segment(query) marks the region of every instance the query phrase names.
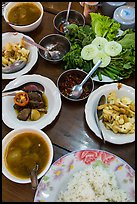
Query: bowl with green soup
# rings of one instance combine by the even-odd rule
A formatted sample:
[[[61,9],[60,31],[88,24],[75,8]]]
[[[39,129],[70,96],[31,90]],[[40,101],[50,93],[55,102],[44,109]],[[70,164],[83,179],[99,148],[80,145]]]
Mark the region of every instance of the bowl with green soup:
[[[7,23],[14,29],[17,31],[24,32],[28,32],[32,31],[37,28],[40,24],[42,20],[43,14],[43,7],[41,3],[39,2],[10,2],[5,6],[4,11],[4,18]]]
[[[19,183],[31,183],[30,174],[36,165],[38,166],[38,172],[37,170],[38,179],[42,177],[48,170],[52,162],[53,156],[53,147],[50,139],[46,133],[45,133],[41,130],[33,128],[21,127],[23,128],[15,129],[10,132],[3,138],[2,143],[2,173],[9,179],[14,182]]]

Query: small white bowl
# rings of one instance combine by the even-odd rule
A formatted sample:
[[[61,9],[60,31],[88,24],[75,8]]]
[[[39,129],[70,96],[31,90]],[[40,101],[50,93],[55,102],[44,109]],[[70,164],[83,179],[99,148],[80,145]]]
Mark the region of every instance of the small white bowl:
[[[10,24],[8,18],[8,13],[11,9],[12,8],[16,5],[20,4],[21,3],[29,3],[27,2],[10,2],[5,6],[4,11],[4,15],[3,13],[5,21],[14,29],[17,31],[24,32],[28,32],[32,31],[37,28],[40,24],[42,20],[43,14],[43,7],[41,3],[39,2],[33,2],[33,4],[34,4],[41,10],[41,14],[38,20],[31,24],[23,26],[13,25],[15,24]]]
[[[47,164],[43,170],[39,175],[38,173],[38,179],[42,177],[48,170],[52,162],[53,156],[53,147],[51,141],[47,135],[46,133],[45,133],[41,130],[34,128],[23,127],[21,128],[15,129],[10,132],[3,138],[2,143],[2,173],[10,180],[17,183],[29,183],[31,182],[30,178],[26,179],[22,179],[15,176],[10,173],[8,169],[7,169],[5,164],[4,157],[5,151],[7,146],[13,138],[19,134],[27,132],[35,133],[42,137],[45,140],[49,147],[50,152],[49,161],[48,160]]]

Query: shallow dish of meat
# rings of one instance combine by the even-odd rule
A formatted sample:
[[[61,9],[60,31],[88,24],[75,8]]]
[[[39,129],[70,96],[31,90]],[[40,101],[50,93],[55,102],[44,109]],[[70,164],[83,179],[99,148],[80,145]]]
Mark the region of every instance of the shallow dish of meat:
[[[13,106],[17,114],[17,118],[20,120],[24,121],[28,120],[30,121],[34,121],[38,120],[48,112],[48,100],[45,93],[41,91],[35,83],[31,84],[24,87],[25,91],[21,91],[16,94],[14,98],[14,104]]]
[[[30,127],[32,126],[41,129],[45,127],[51,123],[56,117],[58,115],[61,108],[61,97],[58,89],[54,83],[53,81],[46,77],[41,76],[41,75],[34,74],[32,75],[24,75],[15,79],[7,84],[7,85],[3,91],[3,92],[9,90],[13,88],[23,87],[23,85],[31,82],[31,86],[28,85],[26,89],[24,89],[15,94],[14,96],[6,96],[2,97],[2,119],[5,124],[9,127],[14,129],[19,128],[23,126]],[[43,91],[39,90],[35,86],[37,83],[41,85],[44,89]]]

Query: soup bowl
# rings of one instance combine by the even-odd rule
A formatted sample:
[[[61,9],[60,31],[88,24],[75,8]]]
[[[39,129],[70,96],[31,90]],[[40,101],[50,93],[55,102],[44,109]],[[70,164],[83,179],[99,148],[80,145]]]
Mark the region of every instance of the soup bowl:
[[[5,7],[3,13],[4,18],[5,20],[14,30],[22,32],[28,32],[32,31],[37,28],[40,24],[42,20],[43,16],[43,7],[41,3],[39,2],[9,2]],[[19,6],[25,4],[27,4],[30,3],[37,7],[40,11],[40,16],[31,23],[29,23],[26,25],[18,25],[18,23],[15,23],[9,22],[9,16],[8,18],[9,13],[11,10],[12,9],[16,6]],[[34,12],[33,15],[31,16],[34,16]]]
[[[37,177],[38,179],[42,177],[48,170],[52,162],[53,156],[53,147],[51,141],[47,135],[46,133],[45,133],[41,130],[33,128],[24,127],[16,129],[15,129],[10,132],[3,138],[2,143],[2,173],[10,180],[17,183],[30,183],[31,181],[30,177],[30,173],[37,163],[38,167],[38,172]]]

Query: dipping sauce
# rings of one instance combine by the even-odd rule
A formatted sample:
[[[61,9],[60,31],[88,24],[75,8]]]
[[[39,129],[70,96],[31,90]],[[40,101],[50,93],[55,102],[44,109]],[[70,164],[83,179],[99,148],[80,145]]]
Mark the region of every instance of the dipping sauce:
[[[64,24],[65,22],[64,21],[62,22],[61,23],[59,26],[60,33],[61,31],[63,34],[64,30]],[[75,24],[79,25],[80,24],[76,21],[69,19],[69,24]]]
[[[60,80],[58,85],[59,87],[60,92],[66,97],[69,98],[69,95],[72,91],[73,86],[74,86],[81,83],[84,78],[87,75],[82,74],[75,72],[77,73],[69,73],[65,76],[63,76]],[[93,83],[92,85],[91,79],[87,79],[89,80],[83,85],[83,92],[80,97],[79,99],[83,99],[87,97],[91,92],[93,88]]]
[[[13,175],[19,178],[25,179],[30,177],[30,171],[34,168],[35,164],[38,164],[38,174],[40,174],[48,163],[50,156],[50,148],[48,144],[44,139],[44,138],[37,133],[28,132],[24,132],[24,133],[17,134],[11,141],[7,147],[5,151],[4,158],[6,167],[10,172]]]
[[[8,14],[8,18],[9,22],[11,22],[12,23],[20,26],[23,25],[23,26],[28,25],[33,23],[37,20],[38,20],[41,14],[41,12],[39,8],[34,3],[30,2],[22,3],[16,5],[12,8],[10,10]]]

